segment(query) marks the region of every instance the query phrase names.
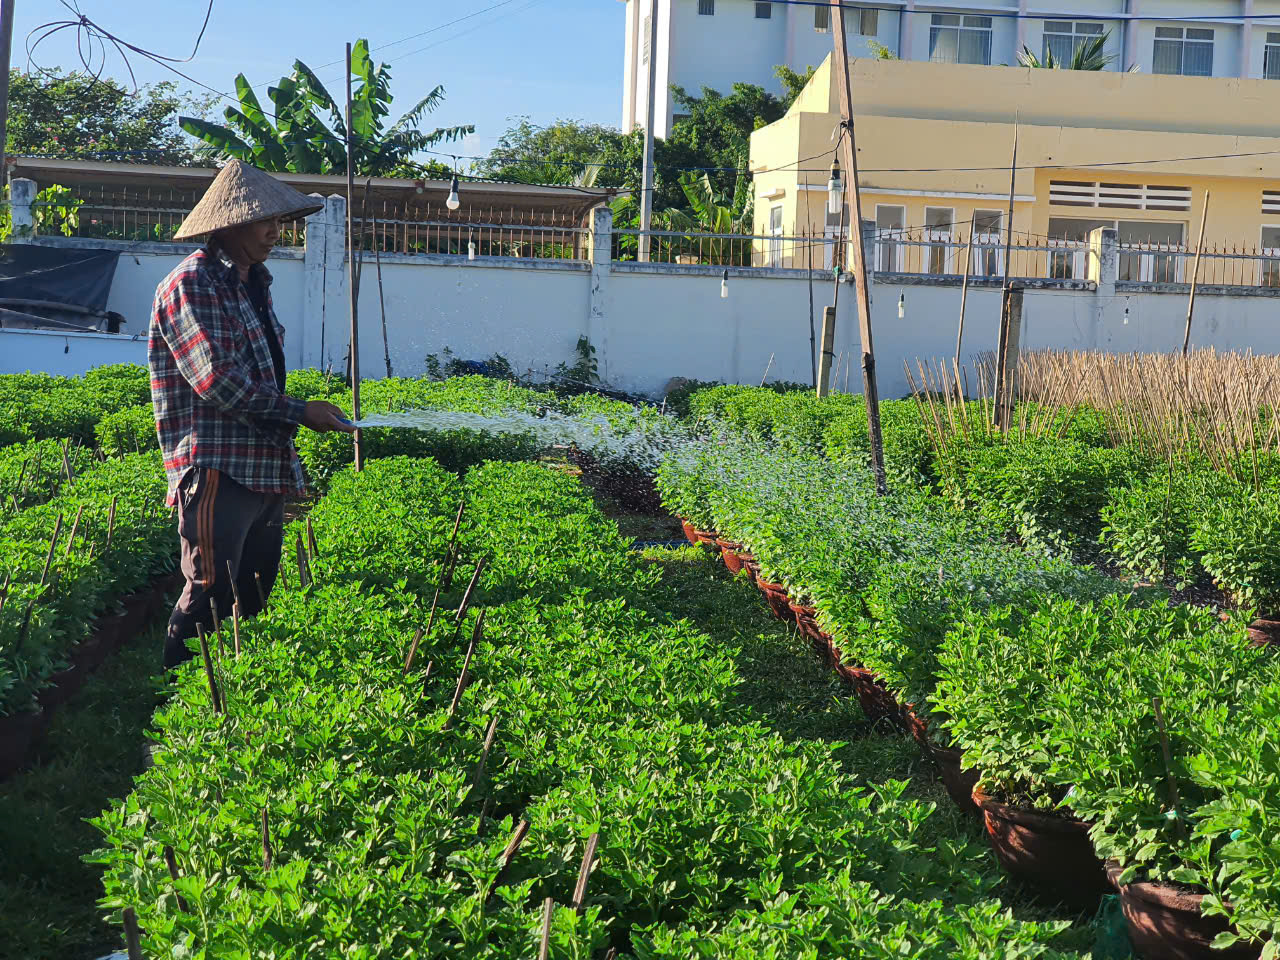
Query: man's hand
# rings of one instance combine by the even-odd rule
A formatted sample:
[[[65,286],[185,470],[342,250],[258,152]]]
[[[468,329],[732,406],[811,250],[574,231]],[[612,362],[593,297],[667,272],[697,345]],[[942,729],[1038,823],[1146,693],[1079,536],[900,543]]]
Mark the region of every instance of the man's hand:
[[[350,433],[354,433],[357,428],[346,419],[344,412],[337,406],[326,401],[313,400],[306,402],[303,425],[312,430],[320,433],[336,431]]]

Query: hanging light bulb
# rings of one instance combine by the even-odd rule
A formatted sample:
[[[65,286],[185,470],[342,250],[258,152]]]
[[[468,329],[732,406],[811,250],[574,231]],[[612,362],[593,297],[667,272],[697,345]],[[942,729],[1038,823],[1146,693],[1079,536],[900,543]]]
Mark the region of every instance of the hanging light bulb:
[[[458,193],[459,187],[459,181],[456,173],[452,176],[450,191],[446,201],[446,207],[451,211],[455,211],[459,209],[461,205]]]
[[[1130,317],[1130,307],[1126,304],[1123,315],[1123,324],[1128,325]]]
[[[827,188],[828,198],[827,212],[832,215],[839,215],[843,207],[844,188],[838,160],[834,160],[832,166]]]
[[[897,310],[899,319],[905,319],[905,293],[900,293]]]
[[[473,238],[473,234],[469,232],[468,249],[468,260],[475,260],[477,255],[476,246]]]
[[[729,295],[727,282],[728,278],[728,272],[726,268],[722,274],[722,281],[720,291],[720,297],[723,299],[727,299]]]

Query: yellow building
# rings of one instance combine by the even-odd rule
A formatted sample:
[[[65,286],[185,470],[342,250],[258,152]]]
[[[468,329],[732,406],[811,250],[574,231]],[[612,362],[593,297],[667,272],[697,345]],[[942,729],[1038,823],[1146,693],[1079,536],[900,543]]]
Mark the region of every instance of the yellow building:
[[[1280,252],[1280,81],[1235,78],[1203,78],[860,59],[850,61],[864,230],[876,236],[871,266],[878,271],[953,274],[963,271],[971,225],[974,235],[973,273],[1001,274],[1015,119],[1018,129],[1018,170],[1014,179],[1013,254],[1010,271],[1014,276],[1083,278],[1089,233],[1100,226],[1119,230],[1121,279],[1163,282],[1189,280],[1187,247],[1195,248],[1206,191],[1211,193],[1205,249],[1251,254],[1206,258],[1201,277],[1204,282],[1280,284],[1280,265],[1266,257]],[[840,120],[840,100],[829,56],[785,117],[751,135],[751,168],[755,177],[755,234],[773,239],[758,241],[757,263],[804,268],[813,249],[814,266],[830,265],[832,248],[794,242],[789,237],[838,234],[842,217],[827,213],[827,183]]]

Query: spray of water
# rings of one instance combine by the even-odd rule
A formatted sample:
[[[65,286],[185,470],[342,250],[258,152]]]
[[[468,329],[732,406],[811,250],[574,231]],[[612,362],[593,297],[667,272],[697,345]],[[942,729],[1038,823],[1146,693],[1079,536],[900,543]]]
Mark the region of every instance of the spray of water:
[[[601,460],[621,461],[652,472],[656,470],[664,455],[691,442],[686,430],[672,417],[625,418],[616,425],[601,415],[568,415],[552,410],[533,412],[509,410],[491,414],[431,409],[415,409],[404,411],[373,414],[360,420],[356,425],[362,428],[394,428],[436,432],[459,431],[531,437],[544,447],[572,446]]]

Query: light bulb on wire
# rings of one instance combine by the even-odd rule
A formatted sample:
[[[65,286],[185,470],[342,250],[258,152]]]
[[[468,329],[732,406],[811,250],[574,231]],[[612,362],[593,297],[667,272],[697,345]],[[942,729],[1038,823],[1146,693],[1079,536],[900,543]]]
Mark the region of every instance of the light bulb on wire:
[[[720,291],[720,295],[721,299],[727,299],[729,295],[727,282],[728,278],[728,272],[726,268],[722,274],[722,281]]]
[[[469,234],[468,247],[468,260],[475,261],[477,253],[476,245],[471,234]]]
[[[827,212],[832,215],[838,215],[842,212],[844,191],[838,160],[834,160],[832,166],[827,187],[828,195]]]
[[[898,314],[898,319],[905,319],[905,293],[900,293],[897,310]]]
[[[459,181],[456,172],[451,179],[450,192],[446,200],[446,207],[451,211],[455,211],[459,209],[461,205],[458,193],[459,189]]]

